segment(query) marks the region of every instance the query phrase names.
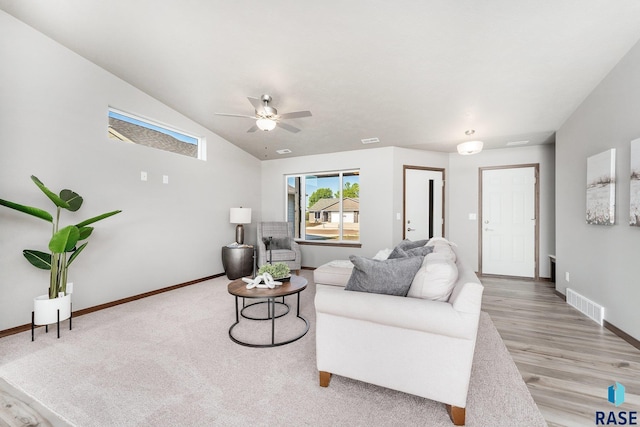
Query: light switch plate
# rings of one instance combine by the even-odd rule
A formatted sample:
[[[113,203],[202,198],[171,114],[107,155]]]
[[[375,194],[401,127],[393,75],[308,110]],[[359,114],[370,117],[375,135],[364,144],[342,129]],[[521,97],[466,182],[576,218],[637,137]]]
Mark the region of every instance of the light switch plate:
[[[163,184],[168,184],[169,182],[169,176],[167,175],[163,175]]]
[[[141,171],[140,176],[141,181],[147,181],[147,172],[145,171]]]

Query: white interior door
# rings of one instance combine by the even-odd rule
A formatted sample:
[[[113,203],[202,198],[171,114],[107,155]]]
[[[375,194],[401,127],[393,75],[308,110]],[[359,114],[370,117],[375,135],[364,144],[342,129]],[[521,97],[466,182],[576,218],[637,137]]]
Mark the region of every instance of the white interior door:
[[[413,241],[435,237],[443,237],[442,232],[444,222],[443,213],[443,171],[405,168],[405,190],[404,237]]]
[[[536,274],[536,168],[532,166],[500,169],[488,169],[482,170],[482,274],[490,274],[534,278]]]

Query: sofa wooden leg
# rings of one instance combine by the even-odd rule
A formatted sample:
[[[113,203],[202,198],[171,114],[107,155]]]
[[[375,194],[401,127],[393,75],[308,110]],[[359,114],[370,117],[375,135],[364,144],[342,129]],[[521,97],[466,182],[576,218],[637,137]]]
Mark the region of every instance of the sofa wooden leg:
[[[462,408],[450,405],[446,405],[447,410],[454,425],[459,426],[465,426],[465,418],[466,412],[465,408]]]
[[[319,371],[319,383],[321,387],[328,387],[330,382],[331,377],[331,373],[323,371]]]

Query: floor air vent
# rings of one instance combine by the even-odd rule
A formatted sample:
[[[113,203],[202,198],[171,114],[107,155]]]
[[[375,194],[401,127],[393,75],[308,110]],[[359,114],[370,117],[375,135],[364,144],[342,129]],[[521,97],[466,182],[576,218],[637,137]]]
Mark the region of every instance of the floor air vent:
[[[604,318],[604,307],[592,301],[569,288],[566,288],[566,299],[567,303],[577,309],[584,314],[595,321],[602,326]]]

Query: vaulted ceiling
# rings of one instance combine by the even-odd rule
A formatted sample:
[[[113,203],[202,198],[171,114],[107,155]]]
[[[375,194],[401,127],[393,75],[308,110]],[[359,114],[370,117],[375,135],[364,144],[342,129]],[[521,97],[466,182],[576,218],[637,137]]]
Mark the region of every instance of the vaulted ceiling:
[[[395,145],[437,151],[455,151],[456,144],[471,139],[483,140],[486,148],[506,147],[506,143],[524,141],[533,144],[554,142],[554,133],[640,37],[640,3],[636,0],[533,0],[317,1],[107,0],[0,0],[0,8],[261,159],[277,158],[276,150],[289,149],[294,156]],[[295,134],[279,128],[269,132],[246,132],[254,123],[248,118],[217,116],[216,112],[251,115],[255,112],[247,97],[259,97],[268,93],[279,113],[310,109],[312,117],[290,119],[285,122],[302,130]],[[364,138],[379,138],[379,144],[362,145]],[[476,131],[472,138],[464,134],[470,128]]]

